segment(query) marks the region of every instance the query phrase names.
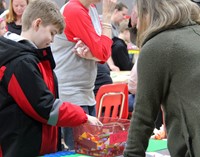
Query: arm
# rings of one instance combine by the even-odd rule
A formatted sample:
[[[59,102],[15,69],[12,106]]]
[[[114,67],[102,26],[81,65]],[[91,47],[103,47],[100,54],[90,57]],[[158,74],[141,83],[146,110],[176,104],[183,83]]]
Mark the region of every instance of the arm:
[[[100,61],[99,59],[95,58],[92,54],[90,50],[85,44],[86,43],[83,43],[80,39],[76,38],[74,39],[77,40],[77,43],[76,43],[74,48],[73,51],[75,54],[82,58],[96,61]]]
[[[128,89],[130,93],[135,94],[136,94],[137,86],[137,59],[131,71],[130,77],[128,81]]]
[[[93,56],[93,57],[97,58],[102,61],[105,61],[110,57],[111,51],[112,40],[106,35],[98,35],[96,31],[95,30],[90,17],[87,10],[82,8],[74,8],[67,5],[67,6],[64,10],[63,15],[65,16],[66,22],[66,26],[67,26],[64,32],[67,37],[70,41],[75,42],[73,38],[76,37],[77,37],[85,43],[89,48]],[[100,27],[100,22],[99,25]]]
[[[63,102],[59,99],[55,99],[54,94],[53,88],[46,84],[53,84],[48,81],[53,80],[52,75],[45,75],[45,71],[43,71],[43,77],[41,74],[37,66],[39,66],[34,61],[29,59],[26,59],[19,62],[15,68],[14,73],[8,85],[8,92],[13,98],[25,114],[42,123],[51,125],[64,126],[76,126],[86,122],[89,120],[89,122],[94,121],[90,119],[92,118],[87,116],[81,107],[75,105],[68,102]],[[43,78],[51,78],[50,80],[48,79],[43,80]]]
[[[107,63],[111,71],[120,71],[119,67],[116,66],[113,61],[112,57],[108,57],[110,58],[107,60]]]
[[[102,34],[108,36],[111,40],[112,36],[111,21],[111,17],[115,8],[116,2],[116,0],[103,0],[102,9],[102,25],[103,31],[102,29]],[[111,27],[108,27],[109,26]]]
[[[158,41],[157,43],[149,43],[147,47],[143,47],[141,51],[137,66],[138,66],[138,82],[136,98],[135,110],[132,117],[131,124],[128,137],[127,144],[124,154],[125,157],[132,156],[142,157],[145,156],[145,151],[147,148],[149,139],[152,134],[153,130],[155,126],[154,122],[155,122],[158,112],[165,96],[164,96],[169,87],[170,68],[169,59],[167,50],[160,50],[159,48],[155,48],[156,46],[159,47]]]
[[[110,24],[111,27],[111,17],[114,10],[115,5],[110,6],[106,4],[109,3],[107,0],[104,0],[103,3],[102,11],[102,15],[103,19],[102,18],[102,23],[106,23]],[[107,63],[111,71],[120,71],[119,67],[116,66],[113,61],[112,57],[110,56],[107,61]],[[109,38],[112,38],[112,30],[110,26],[110,29],[109,29],[105,27],[103,27],[103,33],[101,34],[107,35],[105,34],[109,35]],[[115,2],[116,4],[116,1]]]

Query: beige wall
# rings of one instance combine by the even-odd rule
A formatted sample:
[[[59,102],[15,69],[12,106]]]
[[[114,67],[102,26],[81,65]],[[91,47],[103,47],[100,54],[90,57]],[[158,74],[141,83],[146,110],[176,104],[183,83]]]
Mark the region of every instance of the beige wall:
[[[118,2],[122,2],[126,4],[129,8],[129,15],[132,9],[132,5],[134,0],[118,0]],[[60,7],[64,4],[66,0],[54,0],[58,5]],[[98,6],[97,7],[99,14],[101,14],[101,5],[103,4],[100,3],[96,5]],[[7,4],[9,3],[9,0],[6,0]],[[7,6],[8,8],[8,5]]]
[[[126,4],[128,6],[129,10],[129,15],[131,12],[132,8],[133,4],[132,6],[134,0],[118,0],[118,2],[122,2]],[[60,7],[65,3],[65,0],[55,0]],[[101,9],[102,3],[98,3],[97,6],[97,8],[100,15],[101,13]]]
[[[132,10],[133,2],[135,0],[117,0],[117,2],[122,2],[127,5],[127,6],[129,10],[129,14],[130,14]],[[101,8],[102,4],[100,3],[96,5],[98,6],[97,7],[99,14],[101,14]]]
[[[60,8],[65,2],[65,0],[55,0],[53,1],[57,1],[56,2],[59,6]],[[8,8],[9,1],[11,0],[6,0],[7,6]]]

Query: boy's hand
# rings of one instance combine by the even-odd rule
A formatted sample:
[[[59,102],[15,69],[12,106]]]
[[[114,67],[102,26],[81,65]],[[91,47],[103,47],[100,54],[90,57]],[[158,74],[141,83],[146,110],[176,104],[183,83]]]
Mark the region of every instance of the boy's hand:
[[[103,125],[96,117],[88,115],[89,114],[86,114],[88,118],[88,123],[93,124],[91,125],[103,126]]]

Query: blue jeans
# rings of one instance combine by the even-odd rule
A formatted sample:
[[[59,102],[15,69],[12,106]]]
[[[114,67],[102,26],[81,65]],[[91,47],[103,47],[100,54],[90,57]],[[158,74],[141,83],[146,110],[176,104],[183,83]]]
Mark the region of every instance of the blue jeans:
[[[131,112],[134,110],[135,95],[131,94],[129,94],[128,97],[128,111]]]
[[[73,133],[73,129],[68,127],[64,127],[66,128],[62,128],[62,132],[64,139],[64,140],[66,144],[70,150],[74,150],[74,142]],[[93,106],[81,106],[86,113],[93,116],[96,116],[96,110],[95,105]]]

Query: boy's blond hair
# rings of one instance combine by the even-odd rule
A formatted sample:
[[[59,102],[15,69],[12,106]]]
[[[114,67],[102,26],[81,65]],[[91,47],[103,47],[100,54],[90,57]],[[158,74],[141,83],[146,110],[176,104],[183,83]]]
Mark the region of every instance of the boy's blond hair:
[[[62,15],[60,12],[59,8],[56,3],[51,0],[31,0],[27,7],[26,8],[22,16],[22,31],[26,31],[30,29],[33,21],[39,18],[42,20],[42,24],[43,26],[52,25],[56,26],[58,28],[60,35],[63,31],[65,26],[65,23]]]

